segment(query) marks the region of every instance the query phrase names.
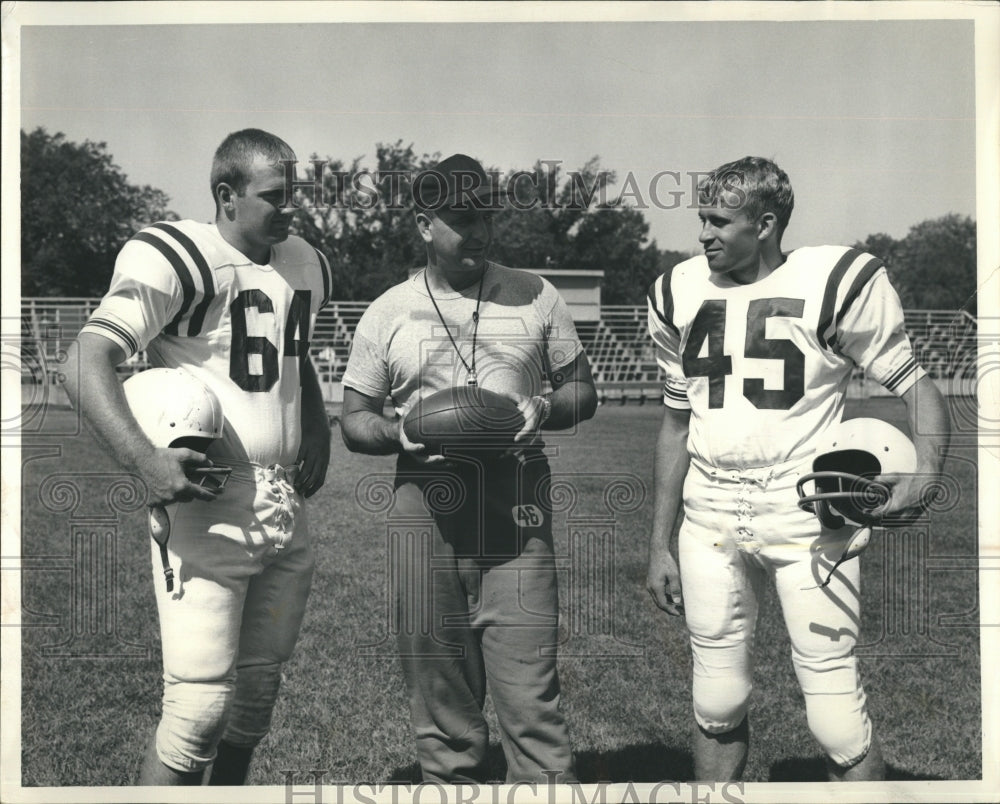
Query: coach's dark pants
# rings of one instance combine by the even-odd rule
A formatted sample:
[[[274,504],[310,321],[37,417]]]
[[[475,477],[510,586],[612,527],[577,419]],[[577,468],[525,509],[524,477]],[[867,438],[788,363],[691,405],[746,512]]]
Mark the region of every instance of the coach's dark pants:
[[[400,658],[409,694],[411,714],[424,781],[449,783],[486,780],[487,725],[482,710],[488,685],[500,726],[508,766],[507,781],[552,781],[544,772],[558,773],[557,782],[572,780],[572,757],[567,726],[559,708],[559,686],[556,669],[558,600],[552,543],[551,514],[547,491],[549,467],[543,454],[533,452],[524,459],[456,459],[448,468],[422,467],[402,457],[398,463],[393,517],[415,522],[392,563]]]

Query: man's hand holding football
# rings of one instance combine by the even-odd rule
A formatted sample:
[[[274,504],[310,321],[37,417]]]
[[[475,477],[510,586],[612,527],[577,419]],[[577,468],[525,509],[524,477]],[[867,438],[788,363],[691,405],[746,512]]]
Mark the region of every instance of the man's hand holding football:
[[[517,394],[508,394],[508,396],[516,402],[519,411],[524,418],[524,425],[514,437],[514,442],[519,444],[529,440],[540,430],[542,425],[551,413],[551,402],[540,396],[525,397]]]
[[[406,435],[404,429],[404,424],[409,408],[407,407],[403,411],[397,422],[397,437],[403,451],[412,459],[423,464],[429,464],[442,463],[446,461],[446,457],[440,454],[428,454],[425,445],[421,443],[412,442]]]

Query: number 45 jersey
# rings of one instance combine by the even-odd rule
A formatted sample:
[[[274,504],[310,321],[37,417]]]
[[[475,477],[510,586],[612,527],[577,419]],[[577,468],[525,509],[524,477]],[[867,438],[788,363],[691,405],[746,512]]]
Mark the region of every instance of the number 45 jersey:
[[[118,344],[129,358],[145,347],[152,367],[183,367],[212,389],[221,400],[227,424],[222,438],[208,453],[214,457],[221,456],[262,464],[291,464],[297,456],[301,435],[301,376],[318,312],[330,299],[332,276],[326,259],[305,241],[293,236],[273,246],[268,265],[255,264],[222,237],[215,225],[187,220],[154,224],[135,235],[120,251],[109,291],[82,331],[103,335]]]
[[[892,392],[900,396],[922,376],[906,334],[900,301],[879,259],[861,251],[834,245],[796,249],[772,273],[745,286],[711,272],[704,255],[682,262],[656,280],[648,292],[648,325],[657,349],[657,361],[665,372],[664,403],[671,408],[691,410],[688,450],[692,457],[720,469],[759,468],[811,456],[813,439],[842,417],[846,390],[855,365]]]

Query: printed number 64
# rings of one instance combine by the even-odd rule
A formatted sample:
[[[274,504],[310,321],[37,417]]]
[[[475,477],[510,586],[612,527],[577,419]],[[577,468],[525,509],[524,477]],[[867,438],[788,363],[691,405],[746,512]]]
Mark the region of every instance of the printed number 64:
[[[268,337],[248,335],[246,311],[255,307],[260,314],[275,314],[274,305],[270,297],[260,289],[241,291],[230,305],[232,336],[230,356],[230,377],[242,390],[250,392],[265,392],[271,389],[279,377],[279,349]],[[296,290],[291,301],[285,326],[283,356],[297,356],[300,361],[300,379],[302,366],[308,355],[311,292],[306,290]],[[259,371],[251,371],[251,356],[258,356]]]

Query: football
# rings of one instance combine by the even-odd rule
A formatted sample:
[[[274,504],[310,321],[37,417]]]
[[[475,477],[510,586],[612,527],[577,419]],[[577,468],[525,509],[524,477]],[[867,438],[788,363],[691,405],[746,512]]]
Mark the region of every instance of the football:
[[[453,450],[476,450],[508,447],[526,422],[512,399],[477,386],[464,386],[444,389],[419,400],[406,414],[402,430],[411,442],[423,444],[429,453],[439,453],[446,448]]]

